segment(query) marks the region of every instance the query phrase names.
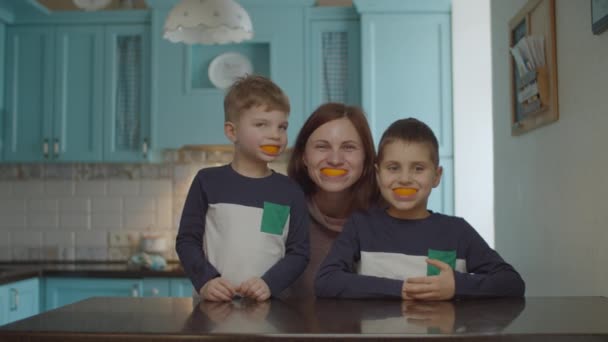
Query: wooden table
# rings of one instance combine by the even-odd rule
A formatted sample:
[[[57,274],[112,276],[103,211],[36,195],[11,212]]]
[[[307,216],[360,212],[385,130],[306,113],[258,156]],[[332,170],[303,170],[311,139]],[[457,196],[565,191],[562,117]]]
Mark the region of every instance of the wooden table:
[[[0,328],[0,341],[74,341],[79,340],[96,341],[117,340],[140,341],[245,340],[268,340],[272,339],[301,340],[321,339],[330,340],[361,339],[402,340],[406,339],[480,341],[608,341],[608,299],[604,297],[534,297],[523,299],[495,299],[429,303],[368,300],[317,300],[314,306],[309,302],[294,302],[275,300],[259,304],[239,299],[229,303],[216,303],[204,302],[193,306],[192,299],[176,298],[99,298],[86,300],[32,317]]]

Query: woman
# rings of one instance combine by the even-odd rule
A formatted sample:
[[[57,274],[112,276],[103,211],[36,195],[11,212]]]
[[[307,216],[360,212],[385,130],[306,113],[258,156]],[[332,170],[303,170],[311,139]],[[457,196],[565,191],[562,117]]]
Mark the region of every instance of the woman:
[[[346,220],[354,210],[367,209],[378,197],[374,168],[375,151],[371,132],[364,113],[360,108],[337,103],[328,103],[322,105],[310,115],[298,134],[288,166],[288,175],[301,186],[307,198],[309,210],[312,220],[310,231],[310,242],[311,250],[309,263],[305,271],[292,287],[289,294],[290,298],[307,299],[314,298],[314,278],[333,241],[341,231]]]

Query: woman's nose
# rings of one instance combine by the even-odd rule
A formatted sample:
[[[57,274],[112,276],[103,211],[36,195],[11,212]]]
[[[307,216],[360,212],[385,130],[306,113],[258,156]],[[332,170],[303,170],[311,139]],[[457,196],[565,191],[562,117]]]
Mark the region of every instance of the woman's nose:
[[[327,159],[328,163],[335,165],[343,163],[343,155],[341,151],[337,150],[331,150],[333,151],[329,152],[329,155]]]

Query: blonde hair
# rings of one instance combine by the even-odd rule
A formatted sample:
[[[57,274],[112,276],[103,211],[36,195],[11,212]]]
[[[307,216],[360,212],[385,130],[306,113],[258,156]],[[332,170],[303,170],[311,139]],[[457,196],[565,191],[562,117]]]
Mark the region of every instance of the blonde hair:
[[[258,75],[247,75],[237,79],[230,87],[224,99],[224,107],[225,121],[237,121],[243,111],[254,107],[265,106],[266,111],[277,110],[289,114],[290,110],[290,104],[287,96],[278,85],[268,78]]]

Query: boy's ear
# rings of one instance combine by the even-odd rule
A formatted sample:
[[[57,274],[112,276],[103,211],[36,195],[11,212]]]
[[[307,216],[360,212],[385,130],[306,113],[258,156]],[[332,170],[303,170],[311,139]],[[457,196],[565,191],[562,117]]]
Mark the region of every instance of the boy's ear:
[[[438,166],[436,172],[435,178],[433,182],[433,188],[436,188],[440,183],[441,178],[443,173],[443,168],[440,166]]]
[[[229,121],[224,122],[224,133],[227,138],[233,143],[236,143],[237,138],[236,137],[236,129],[237,129],[235,124]]]

